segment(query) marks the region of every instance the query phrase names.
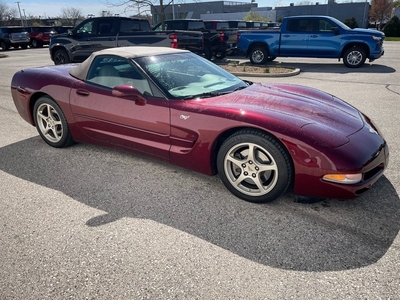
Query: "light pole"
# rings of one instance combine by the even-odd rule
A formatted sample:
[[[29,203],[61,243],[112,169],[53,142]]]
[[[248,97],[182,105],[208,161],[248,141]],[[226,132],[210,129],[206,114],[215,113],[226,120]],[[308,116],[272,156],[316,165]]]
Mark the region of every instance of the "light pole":
[[[20,5],[19,6],[20,2],[14,2],[17,3],[19,11],[21,23],[22,27],[24,27],[24,25],[21,12]]]
[[[26,18],[25,9],[23,9],[24,17],[25,22],[25,26],[28,26],[27,19]]]
[[[175,9],[174,0],[172,0],[172,8],[173,20],[175,20]]]

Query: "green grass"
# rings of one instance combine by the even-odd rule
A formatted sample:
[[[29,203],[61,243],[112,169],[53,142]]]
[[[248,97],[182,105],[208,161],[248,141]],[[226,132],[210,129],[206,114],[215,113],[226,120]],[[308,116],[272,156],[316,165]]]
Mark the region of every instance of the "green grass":
[[[385,41],[400,41],[400,37],[387,37],[386,36]]]

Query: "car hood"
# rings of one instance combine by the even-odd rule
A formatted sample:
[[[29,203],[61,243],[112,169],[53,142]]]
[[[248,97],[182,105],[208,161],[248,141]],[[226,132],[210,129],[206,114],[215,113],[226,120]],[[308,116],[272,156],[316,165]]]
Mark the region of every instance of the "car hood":
[[[355,28],[350,31],[354,34],[366,34],[373,35],[381,37],[385,36],[384,35],[384,33],[380,31],[371,29]]]
[[[303,86],[276,84],[261,84],[255,83],[247,88],[234,93],[222,96],[213,99],[206,99],[207,106],[216,107],[218,106],[220,111],[230,114],[230,117],[242,120],[248,116],[246,122],[262,121],[275,122],[278,120],[278,126],[284,124],[300,127],[304,133],[316,134],[328,131],[346,137],[360,130],[365,125],[359,111],[345,102],[331,95],[321,91]]]

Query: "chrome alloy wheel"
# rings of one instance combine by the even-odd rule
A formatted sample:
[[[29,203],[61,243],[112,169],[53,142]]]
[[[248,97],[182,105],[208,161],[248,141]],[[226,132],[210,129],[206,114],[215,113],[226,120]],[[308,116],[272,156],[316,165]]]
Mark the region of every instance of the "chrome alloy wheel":
[[[242,143],[236,145],[229,149],[224,159],[224,170],[227,178],[231,185],[241,193],[251,196],[261,196],[269,193],[276,186],[278,179],[278,167],[274,158],[265,148],[253,143]]]
[[[47,103],[41,103],[37,110],[36,115],[37,125],[44,138],[53,143],[58,143],[62,139],[63,135],[63,125],[61,119],[59,115],[54,107]]]
[[[348,52],[346,59],[349,65],[355,66],[359,65],[362,61],[363,59],[363,55],[360,51],[356,50],[355,50]]]

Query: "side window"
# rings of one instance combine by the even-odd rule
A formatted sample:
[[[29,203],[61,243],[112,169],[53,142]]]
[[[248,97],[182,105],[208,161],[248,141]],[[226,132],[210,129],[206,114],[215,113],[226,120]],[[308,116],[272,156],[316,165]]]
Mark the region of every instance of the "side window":
[[[76,33],[79,34],[92,34],[94,27],[94,20],[89,20],[89,21],[79,24],[76,30]]]
[[[309,19],[298,19],[294,20],[288,20],[286,28],[289,31],[293,32],[297,32],[301,33],[304,32],[308,32],[317,31],[318,30],[315,25],[315,20]]]
[[[107,55],[103,56],[99,56],[94,59],[88,73],[86,81],[100,85],[109,88],[113,88],[120,85],[130,85],[136,87],[143,95],[153,95],[153,94],[147,79],[142,74],[129,60],[111,55]]]
[[[332,27],[334,27],[331,23],[325,20],[319,20],[319,31],[326,32],[330,32],[332,31]]]
[[[108,35],[116,33],[115,26],[114,27],[115,21],[111,19],[105,19],[103,20],[99,20],[97,26],[97,34],[100,35]]]
[[[126,32],[145,31],[149,31],[150,29],[150,24],[144,21],[128,20],[121,20],[120,31],[126,33]],[[158,30],[162,30],[160,29],[155,29]]]

